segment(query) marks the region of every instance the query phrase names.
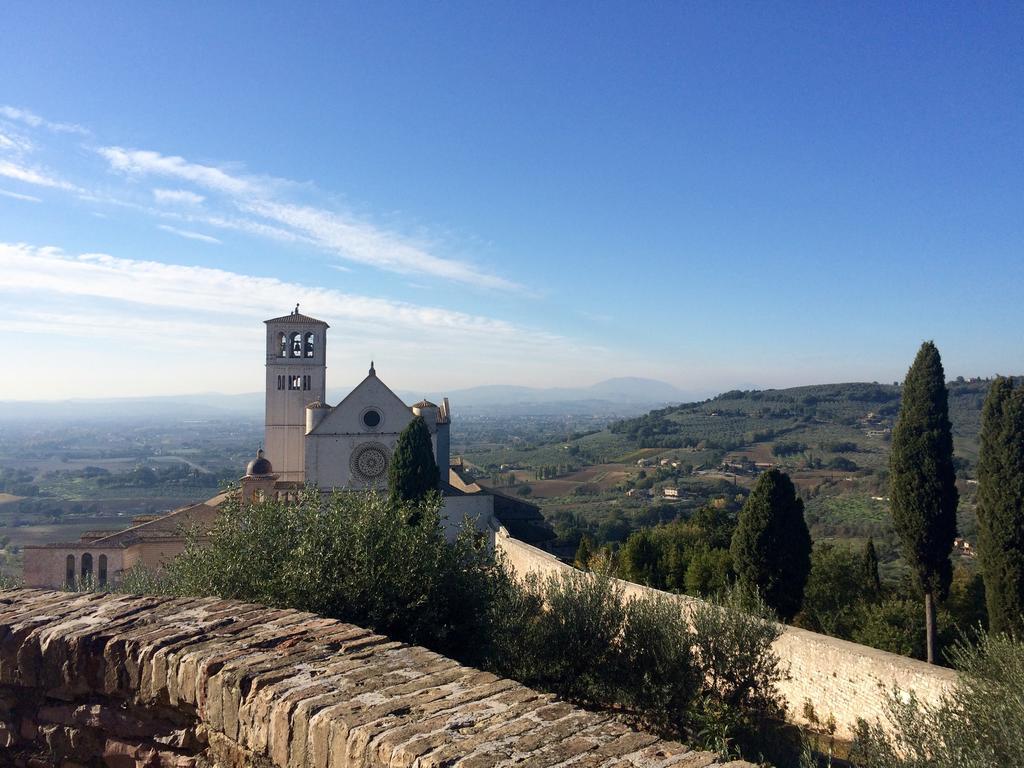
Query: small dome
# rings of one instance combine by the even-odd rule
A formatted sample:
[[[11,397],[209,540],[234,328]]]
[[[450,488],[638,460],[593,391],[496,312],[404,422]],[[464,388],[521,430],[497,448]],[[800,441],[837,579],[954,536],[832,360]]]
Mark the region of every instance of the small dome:
[[[264,476],[273,474],[273,468],[271,462],[265,458],[263,450],[259,449],[255,459],[249,462],[246,471],[246,476]]]
[[[426,408],[437,408],[437,405],[425,399],[413,405],[412,407],[421,409]]]
[[[327,404],[318,401],[314,401],[305,407],[310,410],[321,409],[330,409],[333,407]]]

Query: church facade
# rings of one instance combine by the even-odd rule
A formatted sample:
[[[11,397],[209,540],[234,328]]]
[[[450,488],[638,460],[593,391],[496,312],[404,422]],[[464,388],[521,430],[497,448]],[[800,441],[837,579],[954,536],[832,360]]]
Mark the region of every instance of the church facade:
[[[300,486],[313,486],[321,490],[384,491],[387,487],[388,468],[399,436],[414,418],[422,417],[430,434],[435,459],[439,469],[438,488],[444,503],[442,514],[447,530],[452,536],[465,519],[471,520],[481,532],[494,532],[494,501],[489,493],[472,493],[450,482],[450,436],[451,414],[447,397],[440,405],[424,400],[409,407],[379,378],[372,362],[364,379],[336,405],[326,403],[326,348],[328,323],[300,313],[297,305],[293,313],[266,321],[266,385],[264,469],[259,475],[249,471],[241,481],[244,500],[271,493],[286,497]]]

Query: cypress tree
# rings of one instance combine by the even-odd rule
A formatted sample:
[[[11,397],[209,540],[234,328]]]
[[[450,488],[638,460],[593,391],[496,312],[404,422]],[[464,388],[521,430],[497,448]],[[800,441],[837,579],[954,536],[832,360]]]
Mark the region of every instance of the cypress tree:
[[[879,568],[879,563],[875,547],[873,541],[873,537],[869,537],[866,543],[863,555],[862,567],[863,571],[863,584],[865,592],[871,599],[877,598],[881,592],[881,586]]]
[[[810,569],[811,539],[803,514],[804,508],[789,477],[775,468],[762,474],[741,510],[730,548],[734,569],[741,584],[758,590],[767,604],[777,612],[781,619],[788,621],[799,611]]]
[[[1024,638],[1024,386],[1014,388],[1012,380],[1000,377],[992,383],[983,408],[978,473],[979,558],[984,582],[990,629],[994,632],[1011,633]]]
[[[429,429],[421,416],[416,416],[403,431],[398,438],[388,470],[390,498],[391,502],[397,504],[405,503],[418,504],[423,501],[429,492],[437,490],[439,481],[439,469],[434,456]]]
[[[589,536],[583,533],[574,558],[574,565],[578,568],[584,570],[589,569],[589,563],[593,555],[593,547]]]
[[[923,343],[904,381],[899,417],[893,432],[890,460],[891,505],[895,528],[901,542],[905,559],[911,567],[925,598],[927,658],[930,663],[935,663],[937,632],[935,622],[935,600],[944,598],[948,591],[952,575],[950,554],[956,533],[956,512],[958,501],[953,460],[953,445],[948,410],[948,395],[940,355],[933,342]]]

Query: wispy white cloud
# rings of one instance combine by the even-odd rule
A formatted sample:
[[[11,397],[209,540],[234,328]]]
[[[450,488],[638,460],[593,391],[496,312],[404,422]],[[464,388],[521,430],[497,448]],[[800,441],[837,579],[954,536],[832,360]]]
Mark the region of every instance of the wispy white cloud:
[[[199,222],[227,230],[232,230],[256,236],[287,243],[302,243],[312,245],[317,245],[314,240],[293,231],[250,219],[232,216],[179,214],[175,218],[192,222]],[[174,215],[163,211],[160,215],[169,216]]]
[[[258,190],[253,182],[232,175],[218,167],[189,162],[179,156],[167,156],[153,151],[129,149],[113,146],[98,149],[99,153],[107,160],[113,169],[132,175],[155,175],[181,179],[215,190],[233,195],[242,195],[251,194]]]
[[[202,195],[196,193],[189,190],[177,189],[164,189],[158,188],[152,190],[154,198],[157,203],[165,204],[195,206],[201,204],[206,198]]]
[[[299,301],[312,312],[336,322],[362,323],[379,333],[386,331],[444,338],[444,344],[482,342],[528,343],[532,349],[540,342],[564,348],[565,340],[555,335],[532,331],[499,319],[440,308],[360,295],[206,267],[121,258],[105,254],[67,255],[60,248],[0,243],[0,291],[17,293],[27,291],[102,299],[177,310],[209,312],[227,317],[234,316],[263,319],[283,304]]]
[[[33,149],[33,145],[31,141],[11,131],[9,132],[0,132],[0,151],[20,155],[26,154]]]
[[[0,175],[9,178],[33,185],[73,191],[78,189],[75,185],[41,171],[23,166],[7,161],[0,161]]]
[[[320,208],[267,201],[253,201],[240,204],[243,210],[286,225],[306,234],[323,247],[349,260],[394,272],[427,274],[455,281],[489,288],[510,289],[518,288],[513,283],[503,278],[483,272],[466,263],[434,256],[427,251],[391,233],[382,231],[368,224]]]
[[[240,212],[274,223],[270,225],[247,219],[238,219],[223,215],[209,217],[208,223],[277,239],[311,243],[345,260],[404,274],[423,274],[478,287],[521,291],[521,286],[462,261],[436,256],[427,249],[399,235],[348,215],[315,206],[299,205],[277,199],[272,195],[275,188],[295,185],[285,180],[242,176],[219,167],[191,162],[180,156],[167,156],[153,151],[111,146],[97,150],[108,162],[113,170],[135,176],[152,175],[179,179],[228,196]]]
[[[18,200],[36,203],[40,203],[42,202],[41,198],[34,196],[1,189],[0,190],[0,195],[10,198]]]
[[[3,105],[0,109],[0,115],[9,119],[19,121],[32,127],[44,127],[52,131],[60,133],[72,133],[82,135],[89,135],[89,131],[82,126],[76,124],[50,121],[26,109]]]
[[[184,238],[190,239],[213,244],[221,244],[222,241],[209,235],[164,224],[157,225],[159,229],[169,232]]]

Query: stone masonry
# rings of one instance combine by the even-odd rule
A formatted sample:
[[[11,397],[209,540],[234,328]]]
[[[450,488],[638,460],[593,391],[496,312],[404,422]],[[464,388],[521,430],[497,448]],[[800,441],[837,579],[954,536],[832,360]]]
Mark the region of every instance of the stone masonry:
[[[23,589],[0,592],[0,765],[129,768],[255,767],[306,768],[416,768],[518,766],[707,768],[723,765],[712,755],[632,730],[609,715],[588,712],[509,680],[470,668],[422,648],[397,642],[358,627],[306,613],[223,600],[56,592]]]

